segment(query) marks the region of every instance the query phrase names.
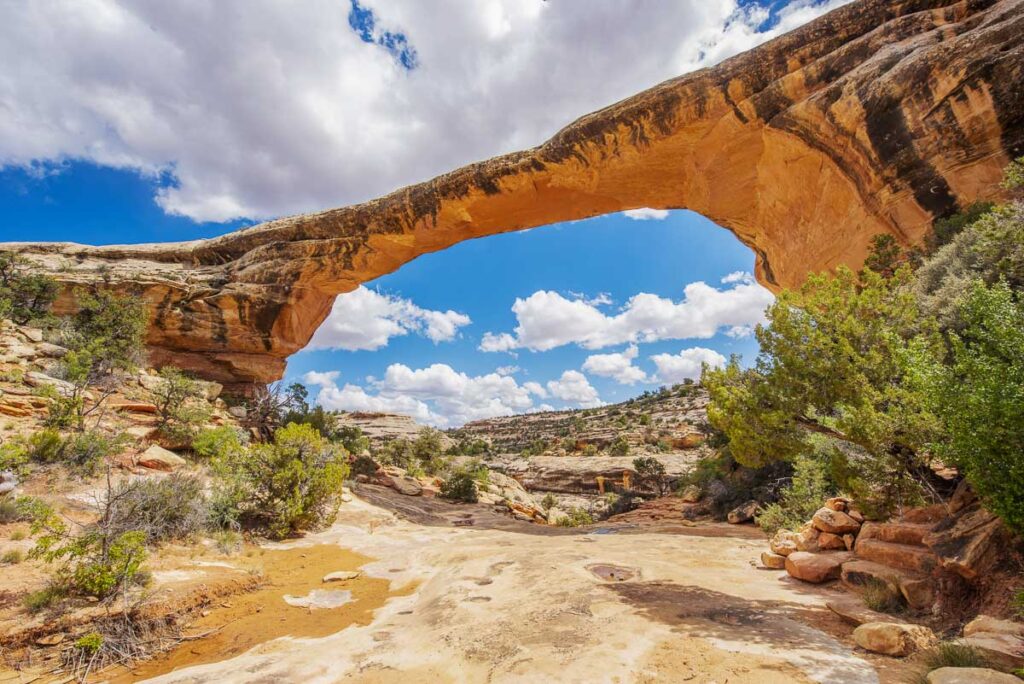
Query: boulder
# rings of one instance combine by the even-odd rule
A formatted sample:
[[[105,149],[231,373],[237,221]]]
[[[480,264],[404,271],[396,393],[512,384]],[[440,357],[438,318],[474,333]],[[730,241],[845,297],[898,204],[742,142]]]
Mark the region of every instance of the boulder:
[[[818,539],[820,535],[820,531],[815,528],[809,523],[802,526],[795,539],[798,551],[817,553],[820,549]]]
[[[1021,680],[1013,675],[986,668],[943,667],[932,671],[926,677],[927,684],[1020,684]]]
[[[979,615],[965,626],[963,630],[964,636],[970,636],[981,633],[1005,634],[1024,638],[1024,624],[1008,620],[1004,620],[985,615]]]
[[[390,486],[401,494],[408,496],[418,496],[422,495],[423,488],[416,479],[406,475],[390,476],[391,481]]]
[[[858,646],[869,651],[886,655],[900,657],[906,656],[919,650],[927,649],[937,642],[936,636],[929,628],[919,625],[888,622],[872,622],[862,624],[854,630],[853,637]]]
[[[358,578],[362,574],[358,571],[337,571],[327,574],[322,578],[322,582],[325,583],[339,582],[346,581]]]
[[[702,498],[702,492],[699,486],[692,484],[684,488],[680,495],[683,502],[688,503],[698,503]]]
[[[759,507],[759,503],[755,500],[751,500],[735,508],[728,513],[727,518],[728,522],[732,524],[739,524],[749,522],[753,519]]]
[[[33,343],[42,343],[44,336],[42,329],[31,327],[21,327],[20,330],[21,334],[29,341]]]
[[[786,568],[786,556],[767,551],[761,553],[761,562],[764,568],[781,570]]]
[[[138,456],[138,464],[144,467],[152,469],[170,472],[182,466],[186,465],[186,461],[176,454],[158,445],[153,444]]]
[[[930,532],[924,535],[923,542],[937,556],[942,567],[970,581],[975,580],[988,571],[997,563],[1007,543],[1012,536],[999,518],[976,503],[939,524]]]
[[[150,374],[144,371],[139,373],[138,378],[139,385],[143,388],[151,392],[159,391],[165,383],[165,380],[159,376]]]
[[[31,371],[25,374],[24,383],[32,387],[39,388],[51,386],[60,394],[64,396],[70,395],[74,390],[74,386],[69,382],[49,376],[43,373],[35,371]]]
[[[52,359],[59,359],[66,355],[68,351],[65,347],[59,345],[43,342],[36,346],[36,350],[41,356]]]
[[[856,533],[860,528],[860,524],[846,513],[840,511],[836,511],[826,507],[821,507],[814,515],[811,522],[818,531],[839,535],[843,535],[849,533]]]
[[[209,402],[213,402],[218,399],[223,390],[223,385],[219,383],[211,381],[198,381],[198,385],[205,399]]]
[[[785,567],[790,576],[800,580],[812,583],[821,583],[840,577],[843,563],[852,559],[853,555],[848,552],[828,552],[814,553],[797,551],[786,557]]]
[[[850,500],[843,497],[833,497],[825,501],[825,507],[831,510],[841,512],[847,512],[850,502]]]
[[[239,420],[244,420],[247,416],[247,409],[243,406],[232,406],[228,408],[228,414]]]
[[[797,541],[798,533],[788,530],[779,530],[773,537],[770,542],[770,548],[772,553],[783,556],[787,556],[794,552],[800,550],[797,545]]]
[[[990,632],[975,632],[969,636],[965,636],[960,642],[979,651],[990,663],[1003,669],[1014,670],[1024,667],[1024,638],[1014,634]]]
[[[826,532],[821,532],[817,539],[820,550],[848,550],[843,538],[844,537]]]

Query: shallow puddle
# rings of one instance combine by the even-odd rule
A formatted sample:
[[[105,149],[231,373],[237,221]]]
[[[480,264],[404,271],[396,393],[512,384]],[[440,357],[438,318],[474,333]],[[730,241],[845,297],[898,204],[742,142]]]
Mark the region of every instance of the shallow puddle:
[[[615,582],[623,582],[635,578],[638,574],[635,569],[609,564],[597,564],[587,566],[587,569],[593,574],[604,581]]]
[[[131,671],[107,672],[103,678],[115,684],[140,681],[186,667],[225,660],[236,656],[261,643],[284,636],[321,637],[338,632],[353,624],[366,625],[372,620],[373,612],[392,597],[411,593],[413,586],[391,592],[389,580],[368,577],[364,574],[352,580],[324,585],[321,581],[326,574],[343,570],[356,570],[373,559],[333,545],[277,550],[255,549],[252,556],[240,560],[238,565],[260,569],[266,578],[266,586],[254,592],[232,596],[209,608],[208,614],[189,625],[186,635],[211,634],[200,639],[184,642],[171,651],[150,661],[139,663]]]

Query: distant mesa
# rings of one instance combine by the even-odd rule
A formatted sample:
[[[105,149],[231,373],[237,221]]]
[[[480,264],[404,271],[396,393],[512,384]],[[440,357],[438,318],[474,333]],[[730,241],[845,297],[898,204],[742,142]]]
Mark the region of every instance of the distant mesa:
[[[67,286],[56,310],[72,310],[71,287],[104,279],[149,301],[152,311],[148,341],[152,363],[175,365],[234,388],[281,378],[287,356],[303,348],[329,312],[335,296],[395,269],[416,257],[472,238],[643,207],[692,209],[730,230],[757,254],[757,280],[773,289],[797,285],[809,271],[862,262],[873,234],[891,234],[904,244],[919,242],[933,219],[991,195],[1007,162],[1024,152],[1024,2],[1015,0],[859,0],[718,66],[673,79],[575,121],[539,147],[477,163],[363,204],[277,220],[205,241],[96,248],[70,244],[20,244],[13,247],[51,272]]]

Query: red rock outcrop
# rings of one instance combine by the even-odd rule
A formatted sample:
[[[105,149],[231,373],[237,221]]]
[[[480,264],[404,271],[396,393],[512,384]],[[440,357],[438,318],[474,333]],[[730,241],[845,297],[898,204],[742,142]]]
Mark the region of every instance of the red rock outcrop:
[[[153,313],[148,339],[154,364],[172,363],[223,383],[267,382],[282,376],[286,357],[303,347],[329,312],[334,297],[422,255],[471,238],[641,207],[693,209],[729,229],[756,252],[758,280],[772,288],[797,285],[809,271],[862,262],[872,235],[890,233],[906,244],[919,241],[933,219],[991,194],[1007,161],[1024,152],[1024,0],[859,0],[718,66],[673,79],[572,123],[541,146],[478,163],[363,204],[277,220],[214,239],[172,244],[102,247],[61,244],[20,245],[12,247],[55,273],[68,286],[58,306],[73,309],[72,286],[104,279],[149,301]]]

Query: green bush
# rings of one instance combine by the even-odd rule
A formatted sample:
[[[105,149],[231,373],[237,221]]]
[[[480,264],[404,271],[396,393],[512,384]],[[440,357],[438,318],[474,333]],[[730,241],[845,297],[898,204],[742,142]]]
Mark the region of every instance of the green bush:
[[[440,488],[439,495],[443,498],[454,501],[459,501],[469,503],[476,503],[478,500],[476,485],[476,481],[471,473],[467,471],[456,471],[447,478],[442,484]]]
[[[558,520],[557,525],[563,527],[577,527],[594,523],[594,517],[586,510],[578,507],[575,507],[568,511],[566,516]]]
[[[791,482],[780,493],[779,501],[762,506],[756,520],[757,525],[768,535],[772,536],[780,529],[796,530],[814,514],[835,491],[829,476],[828,457],[822,453],[831,447],[825,439],[815,439],[817,448],[812,453],[798,455],[793,462],[794,470]]]
[[[38,613],[53,606],[67,595],[67,590],[65,586],[51,583],[42,589],[31,592],[24,596],[23,602],[27,610],[31,613]]]
[[[22,473],[29,460],[29,451],[23,443],[13,440],[0,445],[0,471],[11,471],[17,473]]]
[[[942,353],[931,353],[924,344],[905,356],[909,367],[914,368],[914,379],[928,397],[933,410],[941,417],[949,437],[933,444],[938,454],[961,468],[972,486],[988,507],[1018,533],[1024,532],[1024,372],[1024,305],[1004,281],[987,288],[980,280],[972,286],[960,307],[965,327],[961,332],[950,334],[951,364],[945,365]]]
[[[52,463],[60,460],[64,445],[64,441],[57,429],[47,428],[34,433],[28,440],[28,455],[34,461],[45,463]]]
[[[660,496],[666,494],[669,488],[665,466],[656,457],[638,457],[633,460],[633,467],[637,474],[637,485],[654,491]]]
[[[552,508],[556,506],[558,502],[556,498],[553,494],[549,492],[543,498],[541,502],[541,506],[543,510],[548,511]]]
[[[94,429],[86,432],[74,433],[65,438],[60,450],[59,460],[68,465],[83,476],[93,476],[97,474],[109,456],[115,455],[124,448],[127,440],[124,435],[106,435]]]
[[[615,456],[625,456],[629,455],[631,448],[629,442],[625,436],[620,435],[609,445],[608,449],[611,454]]]
[[[291,424],[275,431],[273,443],[254,445],[245,451],[232,452],[214,461],[214,469],[217,476],[213,506],[215,515],[223,520],[234,510],[240,523],[264,530],[270,537],[279,538],[330,523],[336,514],[342,485],[349,472],[348,455],[343,448],[324,439],[312,426]]]
[[[27,260],[10,252],[0,252],[0,318],[9,318],[19,325],[46,319],[51,305],[58,294],[59,286],[56,280],[43,274],[31,272],[32,265]]]
[[[207,529],[209,521],[209,508],[202,481],[198,476],[175,473],[163,478],[126,481],[115,486],[110,496],[111,504],[108,509],[106,525],[112,529],[143,532],[145,544],[152,545],[171,540],[181,540],[189,538]]]
[[[230,426],[219,426],[221,427],[210,428],[200,431],[192,441],[192,451],[198,457],[209,460],[225,458],[231,452],[241,450],[243,446],[242,437],[239,430]]]
[[[365,455],[360,455],[351,461],[351,473],[353,476],[360,475],[373,476],[377,471],[379,466],[372,457]]]
[[[197,434],[201,425],[210,419],[211,412],[201,385],[178,369],[171,367],[164,367],[160,372],[160,381],[151,392],[157,409],[158,421],[157,426],[161,432],[172,439],[189,445]]]
[[[0,563],[8,564],[12,565],[21,563],[24,557],[22,551],[17,549],[13,549],[5,552],[0,557]]]

